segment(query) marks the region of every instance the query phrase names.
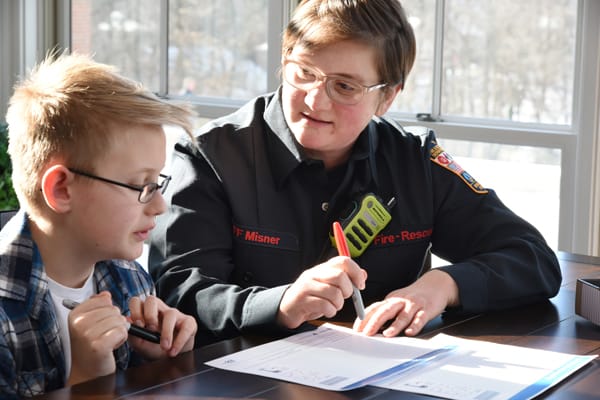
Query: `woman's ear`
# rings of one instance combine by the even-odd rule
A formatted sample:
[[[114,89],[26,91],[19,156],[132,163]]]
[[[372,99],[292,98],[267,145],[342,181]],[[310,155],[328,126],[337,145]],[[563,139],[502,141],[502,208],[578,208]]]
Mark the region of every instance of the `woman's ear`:
[[[68,168],[63,165],[58,164],[52,166],[45,171],[42,177],[41,184],[41,188],[44,199],[49,208],[58,213],[63,213],[69,211],[71,207],[72,194],[71,193],[72,188],[71,185],[74,179],[74,175],[70,172]]]
[[[387,90],[386,91],[384,87],[384,92],[383,97],[379,104],[375,113],[375,115],[380,116],[384,115],[388,111],[397,95],[399,94],[402,89],[402,85],[399,84]]]

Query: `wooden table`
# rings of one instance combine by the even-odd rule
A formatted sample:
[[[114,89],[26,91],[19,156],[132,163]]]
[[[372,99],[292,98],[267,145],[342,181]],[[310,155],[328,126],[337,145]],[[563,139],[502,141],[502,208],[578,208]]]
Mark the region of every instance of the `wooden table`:
[[[367,387],[344,392],[332,392],[262,377],[220,370],[206,366],[203,362],[270,340],[263,337],[244,336],[210,345],[168,360],[161,360],[40,396],[35,399],[92,399],[97,400],[126,398],[139,400],[154,399],[166,400],[217,399],[283,399],[287,400],[400,399],[433,399],[433,397],[372,387]],[[511,310],[455,319],[438,317],[429,323],[421,336],[430,337],[440,332],[462,337],[577,354],[600,354],[600,327],[575,314],[575,292],[577,277],[600,278],[600,258],[558,252],[563,274],[563,284],[558,295],[549,301]],[[545,399],[578,400],[600,399],[600,360],[595,360],[540,397]]]

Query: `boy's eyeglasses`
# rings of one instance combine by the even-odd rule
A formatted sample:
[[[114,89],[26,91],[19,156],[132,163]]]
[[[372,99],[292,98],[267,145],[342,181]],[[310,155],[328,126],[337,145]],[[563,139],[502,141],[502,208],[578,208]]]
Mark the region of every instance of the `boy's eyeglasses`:
[[[164,194],[172,176],[161,174],[159,176],[164,179],[160,184],[156,183],[148,183],[140,186],[128,184],[97,176],[86,172],[71,168],[68,169],[73,173],[93,179],[123,187],[139,192],[138,199],[139,203],[147,203],[151,201],[157,191],[160,190],[161,194]]]
[[[298,89],[306,91],[313,89],[320,81],[325,82],[326,92],[331,100],[344,105],[353,105],[359,103],[366,93],[385,87],[387,84],[383,83],[367,86],[361,84],[353,80],[341,76],[333,75],[325,75],[313,68],[288,59],[283,61],[282,72],[283,79],[292,86]]]

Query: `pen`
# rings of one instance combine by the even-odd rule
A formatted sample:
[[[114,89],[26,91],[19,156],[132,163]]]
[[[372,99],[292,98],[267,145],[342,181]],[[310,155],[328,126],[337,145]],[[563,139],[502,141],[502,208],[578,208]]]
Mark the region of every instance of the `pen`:
[[[160,333],[152,331],[142,327],[137,326],[128,322],[127,321],[128,328],[128,333],[132,335],[154,343],[160,344]],[[62,304],[67,308],[71,310],[80,304],[79,303],[70,299],[63,299]]]
[[[346,256],[350,257],[350,253],[343,230],[339,222],[335,221],[333,224],[334,236],[339,255]],[[353,285],[353,290],[352,299],[353,303],[358,319],[363,320],[365,316],[364,306],[360,292],[357,287]]]

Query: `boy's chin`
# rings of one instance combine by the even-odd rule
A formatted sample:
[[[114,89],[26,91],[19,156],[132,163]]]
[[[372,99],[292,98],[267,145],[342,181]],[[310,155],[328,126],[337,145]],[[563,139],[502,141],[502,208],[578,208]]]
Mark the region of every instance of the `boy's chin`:
[[[144,253],[143,243],[140,243],[138,247],[133,245],[128,248],[123,248],[116,252],[111,259],[118,259],[130,261],[136,261],[140,262],[141,258],[144,257],[145,251]]]
[[[139,243],[139,246],[134,249],[133,248],[131,261],[136,261],[140,264],[141,264],[145,269],[147,265],[148,253],[148,246],[144,243]]]

